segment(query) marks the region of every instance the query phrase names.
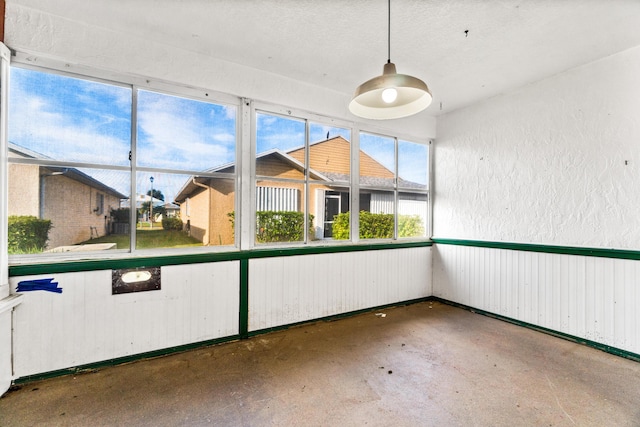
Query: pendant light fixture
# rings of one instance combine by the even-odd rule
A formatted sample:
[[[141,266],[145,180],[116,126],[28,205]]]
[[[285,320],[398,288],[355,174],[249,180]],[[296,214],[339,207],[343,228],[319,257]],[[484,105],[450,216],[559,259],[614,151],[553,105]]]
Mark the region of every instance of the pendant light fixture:
[[[367,81],[359,86],[356,90],[354,96],[349,105],[349,109],[353,114],[363,118],[380,120],[406,117],[417,113],[428,107],[432,100],[432,96],[426,84],[420,79],[407,75],[397,74],[395,64],[390,61],[390,26],[391,22],[390,9],[390,0],[388,0],[388,60],[383,69],[383,74]]]

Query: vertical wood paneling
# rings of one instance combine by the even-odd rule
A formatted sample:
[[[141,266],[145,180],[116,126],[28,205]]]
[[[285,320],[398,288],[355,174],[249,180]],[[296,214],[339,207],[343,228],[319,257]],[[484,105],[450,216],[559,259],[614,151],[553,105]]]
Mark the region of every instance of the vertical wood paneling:
[[[433,295],[445,299],[519,320],[635,353],[640,353],[640,309],[640,261],[520,251],[512,250],[437,244],[434,251]]]
[[[431,296],[431,247],[389,250],[294,256],[279,258],[252,259],[249,263],[249,331],[255,331],[382,305]]]
[[[111,270],[57,274],[53,276],[63,289],[62,294],[39,291],[24,293],[24,302],[15,309],[14,358],[17,377],[46,372],[177,346],[238,334],[239,274],[239,261],[162,267],[162,290],[116,295],[111,295]],[[12,289],[21,280],[43,278],[42,277],[11,277]]]

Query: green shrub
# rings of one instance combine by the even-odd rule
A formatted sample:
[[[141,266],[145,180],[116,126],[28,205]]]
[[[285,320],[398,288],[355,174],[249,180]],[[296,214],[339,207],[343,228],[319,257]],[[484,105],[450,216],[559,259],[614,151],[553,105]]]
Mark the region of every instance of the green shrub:
[[[162,226],[164,230],[176,230],[180,231],[183,229],[183,225],[182,220],[178,217],[163,217],[162,222]]]
[[[52,226],[51,220],[40,219],[34,216],[9,216],[8,221],[8,254],[15,254],[42,252],[46,247],[49,232]]]
[[[422,223],[422,219],[417,215],[399,215],[398,220],[398,231],[399,237],[420,237],[424,236],[425,231],[424,226]]]
[[[389,239],[393,237],[394,223],[393,214],[376,214],[361,210],[359,218],[360,229],[359,234],[360,239]],[[340,240],[349,239],[349,223],[350,213],[346,212],[334,216],[334,221],[332,230],[333,238]]]
[[[229,218],[230,223],[231,222],[232,229],[235,230],[235,212],[233,211],[226,214]]]
[[[333,239],[340,240],[345,240],[349,239],[350,235],[350,216],[348,212],[335,215],[333,219],[332,234]]]
[[[304,238],[304,216],[302,212],[290,211],[259,211],[255,213],[257,217],[256,230],[256,240],[260,243],[302,241]],[[314,235],[312,225],[313,215],[309,215],[309,235],[311,239]]]
[[[360,228],[359,235],[360,233],[360,239],[391,239],[394,235],[394,214],[377,214],[361,210],[359,222]]]
[[[360,228],[359,235],[360,239],[389,239],[393,237],[394,223],[393,214],[377,214],[361,210],[359,220]],[[398,234],[400,238],[405,237],[415,237],[424,235],[424,227],[420,217],[416,215],[399,215],[398,220]],[[332,230],[333,238],[339,240],[344,240],[349,239],[349,212],[334,215],[334,221]]]
[[[256,211],[256,241],[260,243],[302,241],[304,238],[303,232],[304,222],[304,216],[302,212],[292,211]],[[314,217],[313,215],[308,215],[309,233],[309,239],[313,239],[315,235],[312,222]],[[235,212],[229,212],[227,215],[233,227],[235,227]]]

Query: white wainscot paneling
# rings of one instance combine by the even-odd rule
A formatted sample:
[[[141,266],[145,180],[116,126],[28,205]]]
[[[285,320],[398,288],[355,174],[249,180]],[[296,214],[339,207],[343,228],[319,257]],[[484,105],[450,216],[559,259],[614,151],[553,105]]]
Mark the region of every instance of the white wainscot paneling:
[[[603,344],[634,353],[640,353],[640,297],[640,261],[532,252],[438,244],[434,251],[433,295],[451,301]]]
[[[16,306],[20,304],[22,300],[22,296],[8,296],[10,297],[0,299],[0,397],[10,386],[13,378],[12,359],[11,347],[12,337],[12,313]]]
[[[25,292],[23,302],[14,311],[14,362],[16,378],[177,346],[238,334],[239,290],[239,261],[205,264],[196,264],[161,267],[161,290],[112,295],[112,272],[109,270],[10,278],[13,290],[20,280],[54,278],[64,290],[61,294],[42,291]]]
[[[249,261],[249,330],[253,331],[389,304],[431,296],[431,247],[397,249],[298,256],[275,258],[254,259]]]

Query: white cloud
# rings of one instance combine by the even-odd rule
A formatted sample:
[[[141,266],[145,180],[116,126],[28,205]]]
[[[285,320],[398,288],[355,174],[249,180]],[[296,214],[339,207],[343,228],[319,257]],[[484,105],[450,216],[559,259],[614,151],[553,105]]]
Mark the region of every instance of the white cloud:
[[[236,129],[216,129],[216,123],[207,118],[208,114],[203,114],[202,103],[194,104],[194,108],[184,110],[184,104],[190,101],[163,96],[153,96],[150,101],[142,102],[138,115],[138,122],[140,131],[138,137],[138,158],[141,164],[149,166],[169,168],[204,170],[232,161],[234,157],[235,143],[235,135],[229,132]]]
[[[14,101],[11,106],[10,112],[11,116],[9,130],[10,141],[57,160],[65,160],[79,162],[108,163],[122,165],[128,163],[129,142],[98,128],[100,124],[90,120],[78,121],[71,117],[56,111],[55,107],[41,97],[31,96],[17,89],[13,97]],[[119,153],[123,153],[122,158],[118,158]]]

